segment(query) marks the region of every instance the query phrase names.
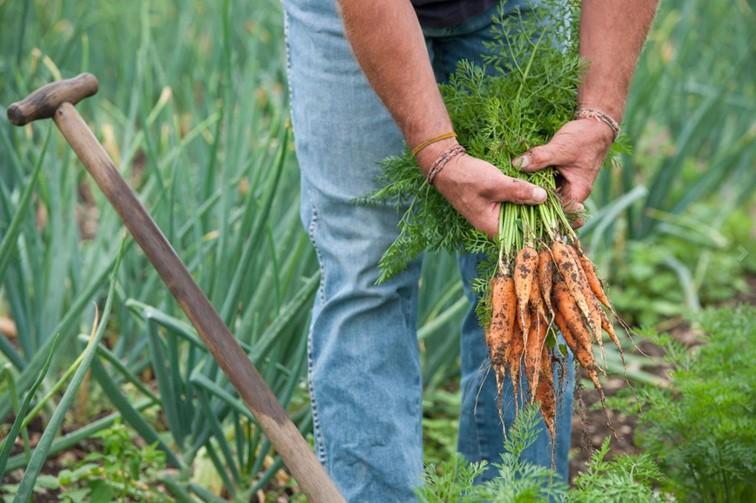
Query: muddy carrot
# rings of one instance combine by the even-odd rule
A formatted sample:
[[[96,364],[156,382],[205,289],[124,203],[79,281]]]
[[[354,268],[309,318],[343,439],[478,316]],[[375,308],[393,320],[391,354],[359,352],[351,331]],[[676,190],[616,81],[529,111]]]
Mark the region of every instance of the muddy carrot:
[[[582,322],[579,311],[568,289],[563,281],[555,281],[553,291],[554,297],[553,301],[556,307],[555,314],[555,320],[572,350],[575,357],[584,369],[598,391],[603,403],[604,400],[603,390],[599,380],[592,349],[591,335]]]
[[[554,270],[554,264],[552,255],[548,247],[543,247],[539,252],[538,281],[543,301],[549,313],[553,311],[551,300],[551,293]]]
[[[547,333],[547,321],[542,316],[533,315],[532,319],[535,320],[531,324],[531,330],[526,344],[524,361],[529,388],[531,401],[535,400],[541,371],[541,359],[542,351],[544,347]]]
[[[624,353],[619,339],[616,333],[613,325],[604,311],[600,309],[601,323],[602,329],[607,333],[614,344],[617,348],[624,363]]]
[[[574,300],[571,304],[578,308],[578,315],[582,317],[592,333],[601,329],[593,324],[589,306],[580,283],[579,267],[569,247],[561,241],[555,240],[552,245],[551,249],[554,256],[556,266],[570,294]]]
[[[547,347],[543,347],[540,362],[540,378],[537,389],[536,395],[536,399],[539,403],[544,422],[550,435],[553,443],[555,436],[556,402],[552,361],[551,355]]]
[[[497,391],[501,396],[506,369],[506,352],[511,343],[514,332],[516,312],[516,300],[514,282],[510,275],[502,274],[496,274],[490,281],[492,315],[489,326],[485,333],[486,341],[488,347],[490,360],[497,380]]]
[[[609,299],[604,290],[603,285],[596,272],[593,264],[588,257],[583,254],[580,250],[576,250],[577,255],[582,269],[584,272],[591,290],[599,301],[607,308],[612,309]]]
[[[524,351],[524,338],[519,323],[515,323],[513,332],[513,336],[506,352],[506,363],[513,387],[513,394],[515,401],[516,412],[519,407],[519,391],[521,362]]]
[[[531,291],[531,286],[537,273],[538,263],[538,255],[535,249],[529,245],[525,245],[518,253],[515,260],[514,280],[517,299],[518,313],[521,331],[526,337],[529,332],[530,320],[528,307]]]

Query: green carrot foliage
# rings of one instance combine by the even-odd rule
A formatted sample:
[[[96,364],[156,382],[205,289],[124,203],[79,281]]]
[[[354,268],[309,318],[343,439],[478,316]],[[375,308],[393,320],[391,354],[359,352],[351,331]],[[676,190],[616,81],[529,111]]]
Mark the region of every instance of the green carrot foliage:
[[[475,228],[447,202],[441,194],[428,184],[408,148],[399,156],[387,158],[383,163],[382,188],[369,196],[367,202],[392,202],[404,212],[399,224],[400,234],[381,258],[381,282],[403,270],[420,252],[443,250],[485,255],[475,287],[481,298],[486,300],[487,280],[497,268],[506,270],[517,252],[526,243],[550,242],[557,235],[575,236],[557,193],[556,171],[550,168],[528,175],[512,165],[512,160],[532,147],[546,143],[574,114],[580,77],[584,66],[580,59],[577,39],[579,11],[577,3],[548,1],[529,9],[506,15],[501,9],[492,24],[493,39],[488,45],[483,65],[462,60],[448,82],[439,86],[459,141],[470,155],[491,162],[505,174],[543,187],[548,193],[547,201],[539,206],[527,206],[510,203],[502,203],[498,236],[494,241]],[[477,308],[479,317],[485,324],[489,308],[483,299]]]

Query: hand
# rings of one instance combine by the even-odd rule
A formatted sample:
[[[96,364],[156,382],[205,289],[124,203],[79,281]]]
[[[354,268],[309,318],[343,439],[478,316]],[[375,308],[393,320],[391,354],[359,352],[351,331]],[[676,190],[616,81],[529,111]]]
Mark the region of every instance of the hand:
[[[531,149],[521,156],[513,160],[513,164],[526,172],[533,172],[549,167],[555,167],[562,177],[558,182],[562,204],[567,212],[580,214],[583,209],[582,203],[590,196],[595,179],[613,141],[613,132],[609,127],[597,121],[589,119],[580,119],[568,122],[556,133],[549,143]],[[579,217],[575,224],[576,229],[583,224]]]
[[[463,154],[453,158],[435,178],[434,185],[450,204],[476,228],[492,238],[498,234],[498,225],[500,206],[502,201],[533,205],[545,202],[547,195],[545,190],[527,182],[506,176],[495,166],[485,161]],[[418,160],[426,173],[435,156],[430,152],[424,153]],[[440,149],[442,153],[446,149]]]

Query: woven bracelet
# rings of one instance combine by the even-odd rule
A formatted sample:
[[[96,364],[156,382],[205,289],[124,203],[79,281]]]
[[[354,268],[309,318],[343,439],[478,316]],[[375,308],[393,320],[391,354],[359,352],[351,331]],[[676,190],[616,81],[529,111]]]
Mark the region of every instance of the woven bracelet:
[[[436,159],[429,170],[426,180],[428,184],[432,186],[435,178],[448,163],[450,161],[455,157],[466,152],[466,148],[458,144],[447,150]]]
[[[585,108],[580,108],[575,112],[574,119],[591,119],[600,121],[609,127],[613,133],[613,141],[616,140],[620,132],[620,127],[616,120],[607,114],[597,109]]]

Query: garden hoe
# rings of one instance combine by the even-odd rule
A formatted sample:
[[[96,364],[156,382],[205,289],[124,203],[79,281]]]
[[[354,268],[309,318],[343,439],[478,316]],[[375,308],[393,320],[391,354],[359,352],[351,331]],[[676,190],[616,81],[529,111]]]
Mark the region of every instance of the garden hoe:
[[[74,78],[45,85],[24,99],[11,105],[7,111],[9,121],[14,125],[22,126],[34,120],[52,118],[63,135],[121,218],[186,314],[213,356],[234,386],[309,500],[316,503],[335,503],[345,501],[314,455],[309,446],[230,331],[192,277],[166,238],[117,170],[114,163],[74,107],[77,102],[96,93],[98,88],[97,79],[91,74],[85,73]]]

